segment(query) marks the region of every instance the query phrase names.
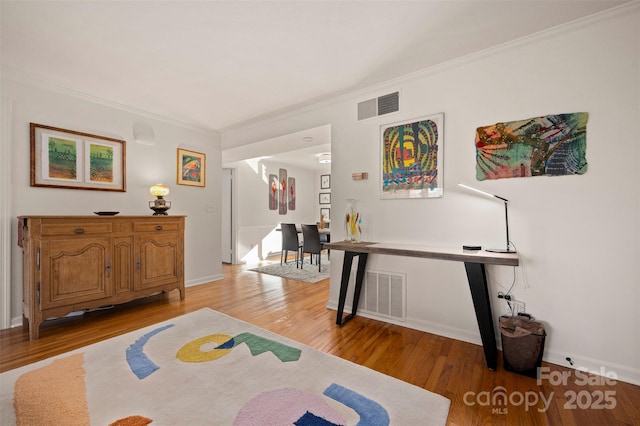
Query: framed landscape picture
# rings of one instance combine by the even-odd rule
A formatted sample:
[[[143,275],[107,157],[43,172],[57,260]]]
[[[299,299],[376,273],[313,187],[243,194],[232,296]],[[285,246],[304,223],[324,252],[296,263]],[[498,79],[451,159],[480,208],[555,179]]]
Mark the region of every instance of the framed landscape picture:
[[[31,186],[92,190],[115,191],[126,192],[126,154],[125,150],[126,142],[122,140],[33,123],[30,123],[30,170]]]
[[[206,183],[206,154],[178,148],[177,151],[177,184],[182,185],[205,187]]]

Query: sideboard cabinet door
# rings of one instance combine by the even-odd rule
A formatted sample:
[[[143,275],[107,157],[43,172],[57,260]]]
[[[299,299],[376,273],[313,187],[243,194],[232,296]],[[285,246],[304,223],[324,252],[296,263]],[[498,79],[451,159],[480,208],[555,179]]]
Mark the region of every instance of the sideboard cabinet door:
[[[113,294],[111,275],[111,242],[109,238],[84,238],[80,239],[46,239],[41,242],[41,305],[43,309],[65,306],[70,304],[80,304],[84,302],[107,298]]]
[[[153,288],[173,283],[182,279],[182,247],[180,234],[173,232],[165,232],[167,233],[146,234],[136,235],[135,251],[138,257],[136,264],[136,272],[137,278],[134,282],[135,290]]]
[[[134,273],[134,260],[135,262],[133,236],[127,236],[114,238],[113,250],[114,250],[112,266],[113,281],[114,291],[116,295],[123,295],[125,296],[133,291]]]

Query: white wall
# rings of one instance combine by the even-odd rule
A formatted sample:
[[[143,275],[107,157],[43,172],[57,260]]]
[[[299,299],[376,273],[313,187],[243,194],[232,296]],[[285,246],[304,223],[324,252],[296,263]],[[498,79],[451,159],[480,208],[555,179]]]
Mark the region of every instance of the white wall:
[[[636,131],[640,110],[640,12],[637,4],[508,44],[399,79],[248,127],[226,130],[222,136],[224,145],[245,144],[325,123],[332,125],[332,192],[333,240],[341,239],[345,232],[335,222],[349,197],[357,199],[363,218],[365,240],[458,247],[465,243],[478,243],[486,247],[504,245],[503,204],[462,191],[456,185],[462,181],[510,199],[510,237],[520,251],[521,267],[488,267],[495,319],[505,308],[494,295],[509,288],[515,275],[514,297],[526,302],[527,310],[547,325],[545,360],[565,365],[567,355],[579,366],[598,371],[601,367],[629,382],[640,383],[640,267],[640,171],[640,147]],[[588,173],[581,176],[523,178],[476,182],[474,134],[478,126],[550,114],[589,111],[587,134]],[[441,112],[445,113],[444,169],[444,198],[423,200],[379,200],[379,125]],[[478,343],[480,339],[464,270],[461,263],[372,255],[369,269],[407,273],[407,326]],[[402,112],[357,123],[356,102],[400,89]],[[337,305],[340,268],[332,268],[330,307]],[[369,172],[367,181],[351,181],[352,172]],[[339,252],[331,255],[339,266]]]
[[[222,278],[220,251],[220,207],[220,186],[221,160],[219,135],[190,129],[165,121],[150,118],[102,104],[23,82],[3,78],[2,83],[2,98],[11,104],[11,139],[2,143],[10,143],[12,157],[11,194],[12,259],[11,264],[11,310],[12,324],[20,323],[22,292],[22,266],[21,251],[17,244],[17,215],[92,215],[93,211],[107,210],[118,211],[125,215],[148,215],[152,213],[148,206],[150,186],[160,180],[170,187],[171,193],[167,198],[173,203],[169,215],[186,215],[185,246],[185,283],[191,285]],[[126,192],[112,192],[30,187],[30,143],[29,126],[30,122],[122,139],[126,140]],[[179,147],[207,154],[206,188],[176,185],[176,154]],[[144,146],[133,141],[133,124],[140,121],[151,126],[155,133],[156,146]],[[213,204],[215,213],[207,213],[206,204]]]
[[[243,161],[225,164],[225,167],[231,167],[237,169],[237,257],[241,263],[258,261],[281,251],[281,234],[276,229],[280,223],[314,223],[319,221],[318,193],[320,185],[320,174],[312,170],[307,169],[263,159]],[[268,197],[269,191],[268,178],[270,174],[278,175],[281,168],[286,169],[288,177],[296,178],[296,209],[292,211],[288,210],[285,215],[281,215],[278,210],[268,210]]]

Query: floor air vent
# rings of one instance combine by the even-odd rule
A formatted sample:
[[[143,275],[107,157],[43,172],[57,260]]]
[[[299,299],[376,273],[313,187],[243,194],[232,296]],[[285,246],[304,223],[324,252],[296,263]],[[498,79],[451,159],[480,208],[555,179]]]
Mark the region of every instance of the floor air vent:
[[[399,111],[399,92],[396,92],[385,95],[358,103],[358,121],[374,117]]]
[[[371,271],[367,271],[365,277],[365,282],[363,286],[364,293],[361,300],[363,310],[371,314],[401,320],[405,320],[406,314],[406,305],[405,301],[406,285],[406,276],[403,274]]]

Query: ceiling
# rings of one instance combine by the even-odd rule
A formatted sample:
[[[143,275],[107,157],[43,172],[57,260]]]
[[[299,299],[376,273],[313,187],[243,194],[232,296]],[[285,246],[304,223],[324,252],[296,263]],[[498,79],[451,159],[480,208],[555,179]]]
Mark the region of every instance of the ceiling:
[[[249,122],[337,96],[615,7],[633,0],[541,0],[364,1],[13,1],[1,0],[0,4],[1,24],[1,65],[3,75],[64,89],[158,118],[165,118],[208,131],[223,131]]]
[[[321,172],[330,172],[330,165],[319,163],[319,155],[331,153],[331,125],[324,125],[280,136],[237,147],[231,147],[222,151],[222,164],[227,167],[232,166],[234,162],[250,159],[262,159]]]

